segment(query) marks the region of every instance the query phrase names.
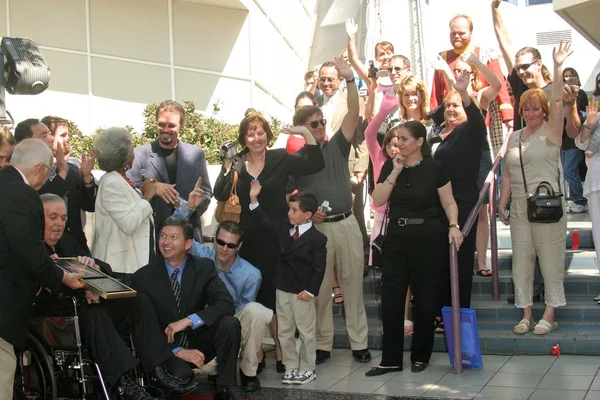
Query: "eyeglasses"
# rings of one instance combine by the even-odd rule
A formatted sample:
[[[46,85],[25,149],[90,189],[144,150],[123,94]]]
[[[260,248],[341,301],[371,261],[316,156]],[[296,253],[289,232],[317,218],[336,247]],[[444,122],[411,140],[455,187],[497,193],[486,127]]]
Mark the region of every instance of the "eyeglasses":
[[[320,77],[319,80],[319,82],[323,83],[327,82],[328,83],[333,83],[336,79],[337,78],[329,77]]]
[[[54,171],[53,169],[44,164],[40,164],[42,165],[48,170],[47,175],[50,176]]]
[[[220,239],[216,239],[216,243],[220,246],[225,246],[230,249],[234,249],[238,247],[238,244],[236,243],[229,243],[224,241]]]
[[[514,69],[517,71],[522,71],[520,70],[526,71],[534,64],[539,60],[536,59],[529,63],[525,63],[520,65],[515,65]]]
[[[313,129],[317,129],[319,127],[319,123],[321,126],[325,126],[327,124],[327,120],[326,119],[322,119],[317,121],[313,121],[309,123],[308,123]]]
[[[391,67],[387,68],[388,73],[390,74],[394,72],[398,73],[398,74],[403,71],[408,69],[410,67],[405,66],[403,67],[399,67],[395,66],[397,67]]]

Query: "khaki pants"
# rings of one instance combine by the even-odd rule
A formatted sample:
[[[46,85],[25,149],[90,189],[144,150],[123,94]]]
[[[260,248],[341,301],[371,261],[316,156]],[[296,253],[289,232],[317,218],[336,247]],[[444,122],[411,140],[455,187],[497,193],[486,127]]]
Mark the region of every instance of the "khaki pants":
[[[278,337],[280,341],[282,354],[283,362],[287,370],[298,369],[302,371],[314,371],[316,359],[316,343],[315,322],[316,316],[315,303],[314,298],[308,301],[298,300],[296,294],[285,292],[280,290],[276,290],[276,308],[278,324]],[[299,357],[296,350],[295,331],[297,327],[301,344]]]
[[[2,338],[0,338],[0,399],[7,400],[12,400],[13,396],[13,390],[14,374],[16,366],[16,358],[13,346]]]
[[[241,327],[241,340],[240,353],[241,357],[240,368],[245,376],[256,376],[256,372],[258,365],[258,359],[257,354],[261,349],[261,344],[273,316],[273,311],[256,302],[252,302],[245,305],[235,316],[240,321]]]
[[[368,329],[367,320],[363,297],[363,276],[364,262],[363,241],[358,224],[354,216],[336,222],[323,223],[314,225],[318,230],[327,236],[327,261],[325,275],[316,300],[317,330],[317,349],[331,351],[333,345],[334,331],[332,304],[332,290],[334,274],[334,266],[336,267],[339,284],[343,294],[347,333],[350,345],[352,350],[362,350],[368,348]]]

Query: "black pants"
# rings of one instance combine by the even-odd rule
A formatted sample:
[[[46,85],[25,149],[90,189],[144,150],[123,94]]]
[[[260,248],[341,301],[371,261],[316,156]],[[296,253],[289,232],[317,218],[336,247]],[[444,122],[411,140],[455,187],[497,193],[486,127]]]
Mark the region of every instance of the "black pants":
[[[193,331],[188,333],[189,347],[193,349],[197,349],[203,353],[205,357],[205,363],[210,362],[213,358],[217,357],[217,370],[216,385],[232,387],[236,385],[236,372],[238,355],[241,341],[241,327],[238,319],[231,316],[222,316],[212,326],[203,326]],[[192,365],[179,358],[175,357],[168,362],[172,374],[181,379],[185,379],[193,374]],[[178,347],[178,343],[174,343],[173,348]]]
[[[405,227],[407,233],[398,233],[398,228],[388,234],[384,244],[382,258],[382,299],[383,321],[383,353],[381,366],[403,366],[404,326],[404,306],[408,285],[411,284],[414,300],[413,312],[414,322],[414,332],[412,340],[411,362],[429,362],[434,344],[434,318],[439,312],[439,300],[440,287],[445,280],[440,279],[448,270],[448,241],[445,228],[437,221],[439,229],[433,232],[424,232],[424,229]]]
[[[80,315],[81,326],[83,331],[84,344],[90,348],[92,356],[98,363],[106,382],[110,385],[114,385],[123,374],[137,365],[137,360],[121,336],[131,332],[137,355],[144,370],[149,371],[174,356],[166,341],[166,337],[159,327],[151,301],[146,295],[138,292],[137,297],[104,301],[100,304],[86,305],[81,308]]]
[[[477,217],[469,234],[464,240],[458,252],[458,271],[460,308],[470,308],[473,277],[474,272],[475,254],[477,230],[478,217]],[[462,231],[467,219],[473,208],[474,204],[456,200],[459,213],[458,220]],[[445,278],[447,283],[443,289],[444,295],[442,298],[442,306],[451,306],[450,274],[449,269]],[[448,222],[444,214],[443,223],[447,226]]]

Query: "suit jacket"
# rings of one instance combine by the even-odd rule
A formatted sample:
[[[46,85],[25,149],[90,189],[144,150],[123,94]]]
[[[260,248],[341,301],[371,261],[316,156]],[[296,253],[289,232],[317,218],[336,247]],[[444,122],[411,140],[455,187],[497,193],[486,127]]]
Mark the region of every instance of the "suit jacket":
[[[0,198],[0,337],[19,349],[24,347],[27,335],[31,310],[39,284],[53,290],[58,290],[61,286],[63,272],[47,254],[43,238],[45,222],[43,207],[37,192],[25,183],[19,171],[10,166],[0,172],[0,186],[3,192]]]
[[[145,169],[148,177],[164,183],[176,183],[175,187],[181,197],[187,200],[197,181],[198,177],[202,177],[201,189],[205,192],[203,201],[189,218],[194,228],[194,236],[197,241],[202,242],[202,215],[207,209],[212,197],[212,190],[206,164],[204,151],[200,147],[179,141],[177,149],[177,182],[169,182],[168,173],[158,140],[139,147],[134,150],[135,157],[133,166],[127,173],[128,177],[138,185],[142,183],[141,169]],[[175,213],[174,205],[165,203],[160,197],[156,196],[151,202],[154,213],[156,233],[159,233],[163,220]]]
[[[87,242],[83,229],[83,225],[81,215],[81,211],[94,212],[97,188],[95,181],[91,187],[85,187],[80,169],[75,165],[68,162],[69,170],[65,180],[57,175],[52,181],[48,180],[44,186],[38,192],[39,194],[52,193],[67,198],[67,223],[66,232],[69,232],[77,241],[80,247],[89,252],[89,248]]]
[[[327,237],[316,229],[314,225],[300,236],[295,242],[291,243],[290,229],[294,226],[289,223],[277,223],[266,216],[260,205],[251,212],[252,217],[276,237],[279,245],[280,261],[275,271],[275,287],[283,291],[297,294],[305,290],[317,297],[325,273],[327,249],[326,250]]]
[[[207,258],[198,258],[187,254],[185,267],[181,280],[181,312],[178,311],[164,259],[160,257],[150,264],[138,270],[132,277],[132,288],[141,293],[145,294],[151,299],[161,330],[165,329],[167,325],[193,314],[198,315],[207,326],[212,326],[221,316],[232,316],[236,313],[231,295],[219,277],[213,261]],[[172,347],[179,343],[179,334],[177,334]],[[187,333],[193,333],[190,327]]]
[[[95,229],[94,239],[92,245],[92,256],[104,261],[111,265],[115,272],[124,273],[132,273],[149,262],[150,251],[155,251],[150,245],[151,226],[153,220],[152,215],[153,211],[151,205],[136,192],[119,173],[114,171],[104,174],[100,180],[96,202]]]

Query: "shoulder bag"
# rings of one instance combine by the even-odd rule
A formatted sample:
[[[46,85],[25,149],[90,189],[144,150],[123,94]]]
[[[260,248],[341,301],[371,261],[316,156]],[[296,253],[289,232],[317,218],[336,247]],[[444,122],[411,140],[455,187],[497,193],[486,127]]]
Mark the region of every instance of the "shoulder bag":
[[[239,223],[240,221],[241,207],[239,198],[237,195],[237,189],[236,189],[238,178],[238,173],[235,169],[233,172],[233,176],[231,192],[229,198],[223,201],[219,201],[215,213],[215,217],[218,222],[231,221]]]
[[[371,247],[372,255],[371,266],[374,267],[381,268],[381,264],[383,247],[387,232],[388,215],[389,211],[389,204],[386,208],[380,231],[378,235],[372,242]]]
[[[538,223],[557,223],[563,216],[562,196],[560,185],[560,173],[558,170],[558,188],[559,192],[555,193],[550,183],[545,181],[541,182],[533,193],[529,194],[525,176],[522,155],[522,132],[519,138],[519,151],[520,165],[522,173],[524,186],[527,197],[527,214],[529,222]]]

